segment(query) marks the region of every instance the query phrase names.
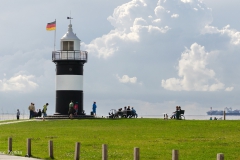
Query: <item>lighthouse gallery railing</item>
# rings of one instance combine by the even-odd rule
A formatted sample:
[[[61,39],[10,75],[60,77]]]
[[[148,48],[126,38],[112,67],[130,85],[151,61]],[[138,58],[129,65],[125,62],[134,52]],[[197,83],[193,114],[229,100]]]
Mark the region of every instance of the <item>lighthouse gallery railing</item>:
[[[87,62],[88,54],[88,52],[86,51],[81,51],[77,50],[73,51],[65,51],[59,50],[61,51],[53,51],[52,54],[52,61],[65,60],[79,60]]]

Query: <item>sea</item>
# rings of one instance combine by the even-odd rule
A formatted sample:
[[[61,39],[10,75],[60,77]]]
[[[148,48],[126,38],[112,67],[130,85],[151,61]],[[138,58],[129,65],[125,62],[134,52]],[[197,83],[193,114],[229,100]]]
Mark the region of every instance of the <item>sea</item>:
[[[213,116],[209,115],[183,115],[185,116],[185,120],[207,120],[214,119],[216,117],[217,120],[223,120],[224,118],[223,116],[219,115],[211,115]],[[141,115],[137,118],[164,118],[164,115]],[[225,118],[225,120],[240,120],[240,116],[236,116],[226,115]]]
[[[17,118],[15,114],[0,114],[0,121],[5,120],[16,120]],[[20,119],[29,119],[29,115],[20,115]]]
[[[213,116],[209,115],[185,115],[185,119],[188,120],[207,120],[214,119],[216,117],[217,120],[223,120],[224,118],[223,116],[219,115],[211,115]],[[3,113],[1,114],[0,112],[0,121],[5,120],[16,120],[16,115],[14,114],[7,113]],[[164,118],[164,117],[163,113],[162,115],[138,115],[138,118]],[[234,116],[226,115],[225,120],[240,120],[240,116]],[[21,114],[20,117],[20,119],[29,119],[29,114]],[[105,116],[97,115],[97,117],[107,118]]]

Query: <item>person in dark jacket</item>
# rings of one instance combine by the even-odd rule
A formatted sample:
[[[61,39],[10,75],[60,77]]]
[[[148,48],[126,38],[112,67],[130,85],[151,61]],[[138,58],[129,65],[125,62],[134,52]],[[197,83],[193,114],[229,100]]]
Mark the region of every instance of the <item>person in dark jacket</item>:
[[[39,109],[38,112],[38,117],[41,117],[42,115],[41,109]]]

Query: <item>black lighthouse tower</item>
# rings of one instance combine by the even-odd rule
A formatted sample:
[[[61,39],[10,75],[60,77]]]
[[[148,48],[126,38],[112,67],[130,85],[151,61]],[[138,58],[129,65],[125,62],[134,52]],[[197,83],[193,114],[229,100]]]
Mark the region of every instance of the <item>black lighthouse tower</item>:
[[[55,51],[52,52],[52,60],[56,65],[56,104],[55,115],[68,115],[69,104],[72,99],[74,103],[78,102],[78,114],[80,115],[84,114],[83,107],[83,65],[87,62],[87,58],[88,52],[80,50],[80,39],[73,33],[71,21],[70,22],[67,33],[61,38],[60,45],[61,50]]]

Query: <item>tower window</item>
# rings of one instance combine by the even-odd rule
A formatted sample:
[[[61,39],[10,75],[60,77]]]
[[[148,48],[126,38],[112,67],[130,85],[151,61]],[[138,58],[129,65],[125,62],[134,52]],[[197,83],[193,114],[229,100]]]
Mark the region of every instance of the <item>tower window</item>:
[[[66,51],[73,51],[74,49],[74,41],[63,41],[63,50]]]

